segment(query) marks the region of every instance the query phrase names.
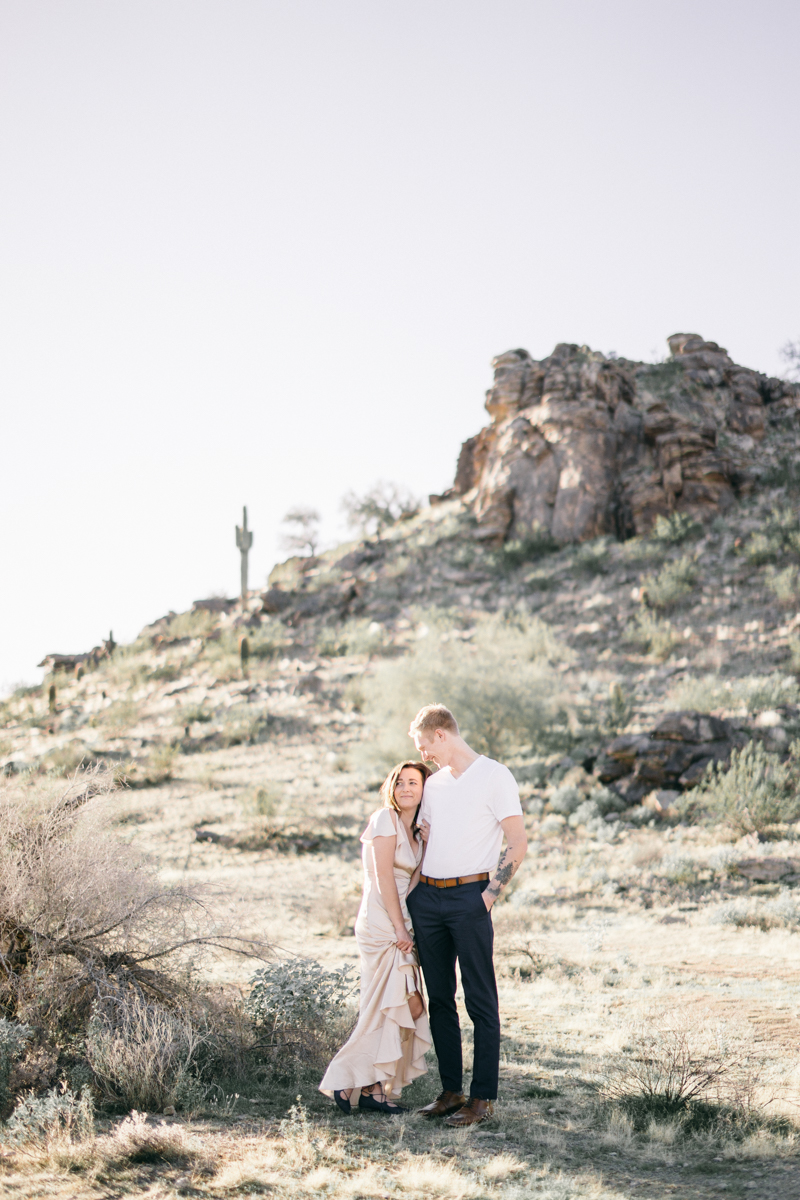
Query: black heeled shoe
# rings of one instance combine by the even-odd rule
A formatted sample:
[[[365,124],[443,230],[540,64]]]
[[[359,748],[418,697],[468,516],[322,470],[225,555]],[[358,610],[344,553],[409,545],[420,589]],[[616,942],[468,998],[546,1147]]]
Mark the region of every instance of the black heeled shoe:
[[[345,1095],[343,1091],[334,1089],[333,1096],[335,1102],[342,1112],[348,1115],[352,1115],[352,1107],[349,1097]]]
[[[407,1108],[399,1105],[390,1104],[385,1101],[377,1101],[372,1094],[365,1095],[362,1093],[359,1098],[358,1106],[361,1111],[368,1111],[381,1112],[390,1115],[400,1115],[409,1111]]]

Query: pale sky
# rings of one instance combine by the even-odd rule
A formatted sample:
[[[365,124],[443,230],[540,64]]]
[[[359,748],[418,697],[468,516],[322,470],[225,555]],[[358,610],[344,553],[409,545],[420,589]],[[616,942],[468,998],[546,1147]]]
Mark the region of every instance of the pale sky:
[[[800,336],[800,121],[800,7],[795,0],[84,0],[0,0],[0,323],[2,557],[0,685],[39,678],[35,665],[45,653],[86,651],[112,628],[118,640],[132,638],[145,623],[213,592],[237,593],[238,564],[233,531],[245,503],[255,532],[250,583],[259,587],[278,556],[279,520],[298,503],[321,509],[329,541],[342,534],[339,498],[385,477],[424,495],[450,485],[460,442],[480,429],[492,355],[522,345],[539,358],[567,340],[645,360],[664,356],[669,333],[692,330],[723,344],[738,362],[782,374],[781,345]]]

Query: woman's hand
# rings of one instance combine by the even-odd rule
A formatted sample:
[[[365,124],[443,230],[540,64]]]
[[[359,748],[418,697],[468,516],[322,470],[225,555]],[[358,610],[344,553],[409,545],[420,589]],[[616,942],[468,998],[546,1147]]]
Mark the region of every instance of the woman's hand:
[[[398,947],[403,953],[410,953],[413,946],[413,941],[404,925],[395,927],[395,934]]]
[[[426,820],[422,820],[419,824],[418,828],[419,830],[419,834],[423,843],[427,844],[430,833],[430,823]]]

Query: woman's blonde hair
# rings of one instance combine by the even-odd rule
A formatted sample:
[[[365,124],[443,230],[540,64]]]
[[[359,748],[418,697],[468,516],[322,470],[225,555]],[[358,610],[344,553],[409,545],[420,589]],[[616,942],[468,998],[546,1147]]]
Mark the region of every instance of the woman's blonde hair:
[[[431,769],[425,762],[408,760],[400,763],[391,770],[381,786],[380,791],[384,807],[389,807],[399,813],[400,809],[395,797],[395,790],[400,773],[408,767],[416,770],[421,774],[423,785],[431,773]]]

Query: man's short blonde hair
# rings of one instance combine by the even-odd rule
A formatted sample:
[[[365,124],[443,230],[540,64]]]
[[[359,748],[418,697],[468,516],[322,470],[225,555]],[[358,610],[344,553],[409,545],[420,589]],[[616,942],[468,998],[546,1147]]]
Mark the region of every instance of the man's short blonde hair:
[[[417,713],[409,728],[409,735],[413,737],[415,733],[431,733],[439,729],[458,735],[459,729],[456,719],[450,710],[442,704],[432,704],[424,707]]]

